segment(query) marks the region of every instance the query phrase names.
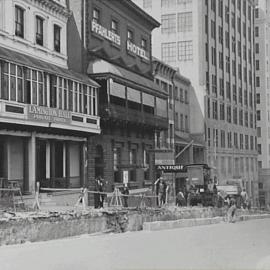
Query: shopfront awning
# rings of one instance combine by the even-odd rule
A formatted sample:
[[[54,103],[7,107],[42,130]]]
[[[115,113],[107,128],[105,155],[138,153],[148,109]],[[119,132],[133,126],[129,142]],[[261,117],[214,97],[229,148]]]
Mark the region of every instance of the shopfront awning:
[[[9,61],[16,64],[27,67],[35,69],[59,76],[80,82],[84,84],[90,85],[94,87],[99,87],[99,84],[98,84],[87,76],[88,75],[78,73],[58,66],[53,64],[48,63],[31,56],[14,51],[6,48],[0,47],[0,59],[3,60]]]
[[[152,92],[153,90],[157,95],[161,95],[165,98],[167,94],[153,81],[136,73],[130,71],[119,66],[117,66],[106,61],[101,59],[99,59],[89,63],[87,73],[95,78],[102,77],[107,78],[114,77],[119,78],[127,82],[131,82],[133,85],[130,87],[136,87],[134,86],[145,88]]]

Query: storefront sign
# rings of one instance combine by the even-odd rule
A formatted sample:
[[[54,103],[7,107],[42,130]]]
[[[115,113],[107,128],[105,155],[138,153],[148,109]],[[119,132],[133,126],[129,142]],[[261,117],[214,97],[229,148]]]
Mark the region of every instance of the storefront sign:
[[[28,110],[28,117],[30,120],[43,121],[47,122],[60,123],[67,124],[71,123],[71,112],[54,108],[43,107],[35,105],[29,105]]]
[[[93,32],[106,39],[118,45],[119,47],[121,44],[121,40],[120,36],[116,34],[94,21],[92,21],[92,32]]]
[[[134,44],[128,40],[127,43],[127,50],[131,52],[148,61],[149,61],[149,57],[147,52],[145,50]]]
[[[184,172],[185,170],[184,171],[184,166],[182,165],[158,165],[157,164],[156,169],[165,172],[163,173],[172,172]]]

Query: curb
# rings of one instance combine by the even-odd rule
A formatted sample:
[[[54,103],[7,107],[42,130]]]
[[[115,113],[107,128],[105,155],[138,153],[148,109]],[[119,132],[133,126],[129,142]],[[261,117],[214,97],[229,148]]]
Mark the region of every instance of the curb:
[[[143,230],[149,231],[153,231],[164,230],[180,228],[198,226],[214,224],[220,223],[224,221],[224,217],[215,217],[213,218],[208,218],[188,219],[184,219],[169,221],[144,222],[143,226]]]
[[[143,225],[143,230],[148,231],[152,231],[167,230],[180,228],[206,225],[217,224],[223,222],[225,222],[225,217],[215,217],[213,218],[208,218],[186,219],[182,219],[170,221],[163,221],[149,222],[145,222]],[[245,221],[259,219],[265,219],[270,218],[270,214],[264,214],[260,215],[245,215],[239,216],[235,219],[238,221]]]

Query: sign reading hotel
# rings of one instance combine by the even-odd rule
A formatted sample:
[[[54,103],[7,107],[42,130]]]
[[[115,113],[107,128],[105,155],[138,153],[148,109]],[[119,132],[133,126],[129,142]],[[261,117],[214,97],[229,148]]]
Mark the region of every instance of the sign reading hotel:
[[[93,32],[106,39],[118,45],[119,47],[121,44],[121,40],[120,36],[116,34],[104,27],[99,24],[93,20],[92,21],[91,25],[92,27],[92,32]]]
[[[52,108],[43,107],[35,105],[29,105],[28,108],[28,116],[29,120],[41,121],[48,122],[56,123],[69,124],[71,123],[71,113],[68,111]]]
[[[127,50],[146,60],[147,61],[149,61],[149,57],[147,52],[145,50],[134,44],[128,40],[127,43]]]

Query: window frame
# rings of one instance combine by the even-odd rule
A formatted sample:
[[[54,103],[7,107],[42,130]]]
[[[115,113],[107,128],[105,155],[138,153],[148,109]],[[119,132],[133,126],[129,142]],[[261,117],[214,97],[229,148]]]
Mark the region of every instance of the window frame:
[[[55,24],[53,25],[54,41],[53,39],[54,45],[54,51],[58,52],[59,54],[61,51],[61,28],[62,30],[61,26],[57,25],[59,24]],[[58,32],[59,34],[59,41],[56,37],[57,29],[60,32]]]
[[[41,16],[40,15],[36,15],[35,18],[36,29],[35,34],[35,40],[36,44],[41,45],[39,46],[44,46],[44,23],[45,19]]]
[[[18,5],[15,5],[15,13],[14,17],[15,27],[15,36],[19,37],[24,38],[25,32],[24,34],[25,28],[25,9],[22,7]],[[18,30],[18,26],[20,26],[21,29]],[[17,12],[19,11],[20,13]]]

